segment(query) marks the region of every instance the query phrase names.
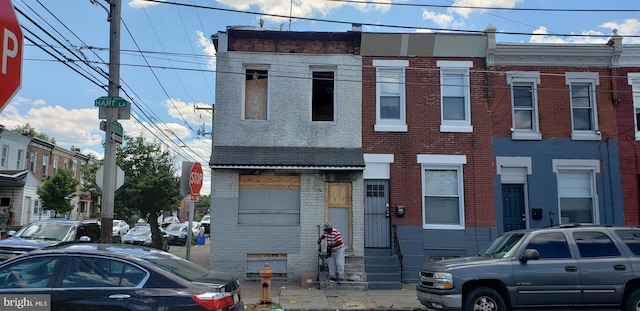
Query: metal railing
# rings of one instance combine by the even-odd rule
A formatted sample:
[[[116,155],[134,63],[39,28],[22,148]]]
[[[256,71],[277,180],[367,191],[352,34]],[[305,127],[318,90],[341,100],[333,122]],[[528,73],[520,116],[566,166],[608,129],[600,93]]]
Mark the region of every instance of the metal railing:
[[[401,283],[405,283],[404,273],[403,262],[403,254],[401,244],[398,237],[398,230],[397,225],[393,225],[393,243],[394,251],[397,257],[400,271],[400,277]]]

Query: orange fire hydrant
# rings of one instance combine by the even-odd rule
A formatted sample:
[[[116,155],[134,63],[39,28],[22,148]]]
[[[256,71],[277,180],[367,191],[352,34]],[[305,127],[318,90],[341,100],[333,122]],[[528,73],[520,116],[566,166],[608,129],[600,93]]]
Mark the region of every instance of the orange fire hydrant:
[[[261,282],[261,289],[260,304],[269,304],[272,302],[271,295],[271,278],[273,274],[271,269],[268,263],[265,263],[264,267],[260,270]]]

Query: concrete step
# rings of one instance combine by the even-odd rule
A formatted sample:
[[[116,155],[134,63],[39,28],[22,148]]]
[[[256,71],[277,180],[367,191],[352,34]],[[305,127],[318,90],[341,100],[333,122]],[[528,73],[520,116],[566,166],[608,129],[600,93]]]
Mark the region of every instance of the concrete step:
[[[394,290],[403,289],[403,286],[401,282],[397,281],[392,282],[372,281],[368,281],[368,289],[371,290]]]

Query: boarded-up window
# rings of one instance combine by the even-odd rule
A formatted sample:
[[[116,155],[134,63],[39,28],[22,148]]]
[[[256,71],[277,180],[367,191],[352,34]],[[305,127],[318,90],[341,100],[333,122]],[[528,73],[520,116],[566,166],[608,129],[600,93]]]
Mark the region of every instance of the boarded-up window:
[[[313,72],[312,76],[313,80],[312,91],[312,121],[334,121],[334,72]]]
[[[239,189],[239,213],[238,222],[241,224],[258,224],[267,225],[300,224],[300,176],[277,176],[255,175],[241,175]]]
[[[264,70],[246,69],[245,90],[244,120],[267,120],[268,86],[268,71]]]

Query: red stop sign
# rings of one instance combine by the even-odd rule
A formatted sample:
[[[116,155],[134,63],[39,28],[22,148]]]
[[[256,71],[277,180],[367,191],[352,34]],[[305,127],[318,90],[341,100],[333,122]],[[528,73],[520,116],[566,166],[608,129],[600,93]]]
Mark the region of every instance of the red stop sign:
[[[13,7],[10,0],[0,0],[0,86],[0,113],[21,86],[21,73],[23,40],[23,35]]]
[[[189,185],[191,192],[192,195],[199,195],[199,193],[202,187],[203,183],[203,171],[200,163],[196,162],[195,162],[192,167],[190,171],[189,178]]]

